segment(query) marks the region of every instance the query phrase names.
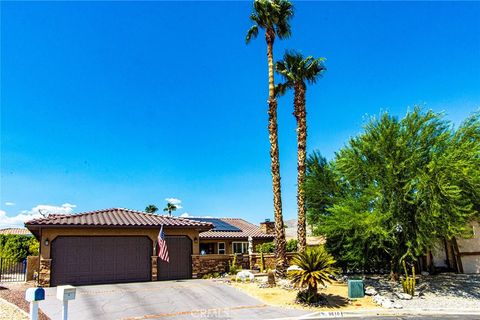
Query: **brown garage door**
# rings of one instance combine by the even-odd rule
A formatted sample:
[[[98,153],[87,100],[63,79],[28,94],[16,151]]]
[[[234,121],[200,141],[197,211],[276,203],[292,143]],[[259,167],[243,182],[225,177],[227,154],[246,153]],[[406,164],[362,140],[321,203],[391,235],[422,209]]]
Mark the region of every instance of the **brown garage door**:
[[[93,237],[75,237],[57,237],[51,244],[52,267],[51,284],[54,286],[63,284],[82,285],[89,284],[112,283],[143,281],[147,281],[151,280],[151,264],[152,242],[148,237],[105,237],[101,236]]]
[[[159,259],[158,262],[158,270],[157,274],[158,280],[166,280],[187,279],[192,277],[192,264],[191,260],[192,248],[192,241],[186,236],[165,236],[169,254],[169,263]]]

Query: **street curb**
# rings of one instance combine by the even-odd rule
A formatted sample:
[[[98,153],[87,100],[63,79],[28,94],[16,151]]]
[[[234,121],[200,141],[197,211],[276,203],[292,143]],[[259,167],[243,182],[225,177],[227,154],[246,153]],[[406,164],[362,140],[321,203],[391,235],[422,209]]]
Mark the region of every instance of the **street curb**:
[[[29,318],[29,313],[27,313],[27,312],[16,305],[2,298],[0,298],[0,300],[1,302],[11,306],[12,307],[16,309],[22,313],[28,318]]]
[[[417,308],[415,309],[392,310],[386,309],[374,309],[359,311],[351,311],[341,312],[341,316],[337,315],[333,315],[329,316],[326,312],[321,312],[309,314],[299,318],[305,320],[311,319],[326,318],[336,318],[355,317],[378,316],[391,316],[414,315],[480,315],[480,309],[469,310],[447,309],[423,309]]]

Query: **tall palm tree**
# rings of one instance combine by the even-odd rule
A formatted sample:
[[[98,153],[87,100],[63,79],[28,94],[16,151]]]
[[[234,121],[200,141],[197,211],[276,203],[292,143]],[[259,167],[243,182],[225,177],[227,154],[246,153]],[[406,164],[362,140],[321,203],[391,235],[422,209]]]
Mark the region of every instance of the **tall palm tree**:
[[[275,95],[274,74],[273,46],[276,35],[280,39],[288,38],[291,34],[289,21],[293,16],[293,7],[290,1],[286,0],[255,0],[253,3],[253,11],[249,18],[255,23],[248,31],[246,37],[246,43],[248,44],[252,38],[256,38],[260,28],[265,29],[265,38],[267,45],[268,71],[269,79],[268,120],[268,125],[270,146],[271,168],[273,190],[274,210],[276,234],[276,244],[275,248],[276,264],[276,269],[279,276],[285,276],[287,264],[286,253],[286,244],[282,210],[280,171],[277,119],[277,103]]]
[[[311,56],[304,58],[302,54],[294,51],[287,51],[284,56],[282,61],[276,62],[276,70],[282,77],[284,82],[276,86],[276,92],[278,95],[282,94],[288,89],[294,89],[294,110],[293,114],[296,118],[297,126],[297,197],[298,223],[298,251],[303,252],[306,247],[306,219],[305,196],[304,185],[306,170],[306,162],[307,126],[306,97],[306,82],[314,84],[326,69],[323,64],[324,58],[315,59]]]
[[[145,209],[145,212],[150,213],[154,213],[158,211],[158,209],[155,205],[151,204],[152,205],[148,205]]]
[[[171,216],[173,211],[176,211],[177,210],[177,206],[169,202],[168,202],[166,207],[162,210],[165,212],[168,212],[169,216]]]

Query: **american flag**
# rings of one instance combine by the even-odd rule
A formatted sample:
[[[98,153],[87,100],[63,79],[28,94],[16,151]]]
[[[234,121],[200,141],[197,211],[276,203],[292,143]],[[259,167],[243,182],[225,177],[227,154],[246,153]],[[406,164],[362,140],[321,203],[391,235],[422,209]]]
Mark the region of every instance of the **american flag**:
[[[165,238],[165,234],[163,231],[163,226],[162,224],[158,237],[158,257],[162,260],[169,262],[169,257],[167,245]]]

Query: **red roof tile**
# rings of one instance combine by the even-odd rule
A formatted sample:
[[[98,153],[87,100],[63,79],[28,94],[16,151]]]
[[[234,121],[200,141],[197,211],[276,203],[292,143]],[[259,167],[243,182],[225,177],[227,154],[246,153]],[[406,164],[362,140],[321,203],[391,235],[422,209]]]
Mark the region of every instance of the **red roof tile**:
[[[0,234],[7,235],[32,235],[28,229],[24,228],[3,228],[5,229],[0,229]]]
[[[270,234],[266,234],[261,231],[259,227],[251,223],[239,218],[217,218],[220,220],[231,225],[240,229],[242,231],[215,231],[213,230],[202,232],[199,234],[200,239],[211,239],[228,238],[232,239],[247,238],[250,236],[254,239],[273,239],[274,235]]]
[[[184,218],[159,215],[121,208],[113,208],[76,214],[60,215],[53,214],[43,218],[39,218],[25,222],[25,227],[43,226],[83,226],[106,227],[129,227],[133,226],[144,227],[158,227],[162,225],[166,227],[189,228],[194,228],[208,230],[212,228],[212,224],[203,222],[194,221]]]

